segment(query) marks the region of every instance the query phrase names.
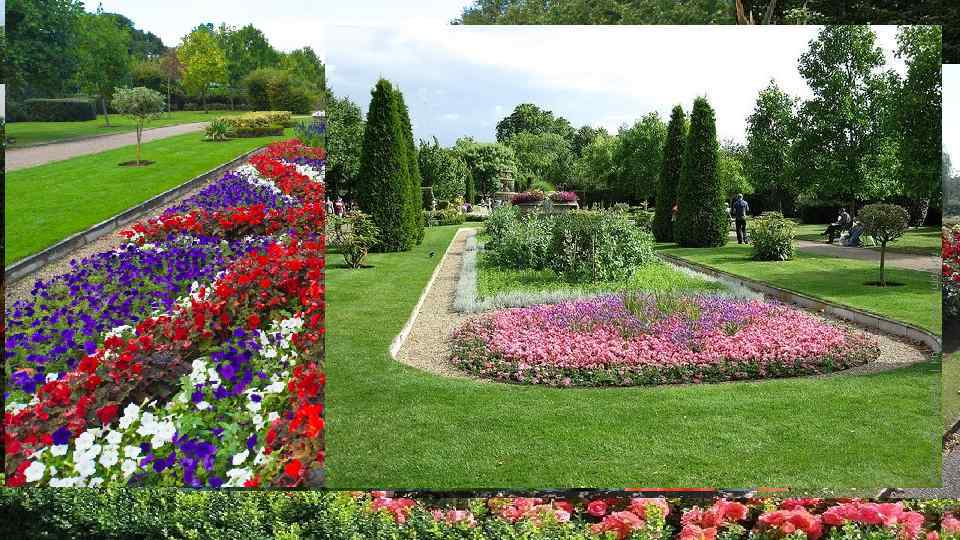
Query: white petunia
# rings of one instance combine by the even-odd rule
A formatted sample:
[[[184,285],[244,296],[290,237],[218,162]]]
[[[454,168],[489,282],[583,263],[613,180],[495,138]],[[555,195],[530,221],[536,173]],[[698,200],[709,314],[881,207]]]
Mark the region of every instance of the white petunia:
[[[82,452],[92,447],[95,441],[95,437],[93,433],[89,430],[82,433],[77,438],[75,444],[75,448],[77,452]]]
[[[80,476],[84,478],[88,477],[92,475],[96,472],[96,462],[92,459],[88,459],[80,460],[78,459],[74,467],[76,471]]]
[[[122,440],[122,433],[115,431],[111,431],[107,436],[107,440],[109,444],[115,446],[119,445]]]
[[[121,467],[121,471],[125,478],[130,476],[136,471],[138,466],[136,461],[128,459],[122,462]]]
[[[116,448],[111,447],[106,449],[101,453],[99,461],[104,467],[109,468],[119,462],[119,456],[118,452]]]
[[[127,430],[139,417],[140,409],[137,405],[130,403],[124,409],[122,417],[120,418],[118,426],[120,430]]]
[[[36,482],[43,479],[46,467],[42,462],[34,461],[23,471],[27,482]]]
[[[235,467],[241,465],[248,458],[250,450],[246,449],[239,453],[235,454],[232,458],[232,463]]]
[[[244,468],[234,468],[227,471],[228,480],[224,485],[227,487],[242,487],[245,482],[250,479],[253,475],[252,471]]]
[[[210,408],[210,403],[209,403],[204,400],[202,400],[196,404],[197,409],[202,410],[200,411],[206,410]]]
[[[71,478],[51,478],[49,481],[49,487],[56,488],[65,488],[76,487],[78,483],[79,477],[73,477]]]
[[[63,444],[65,445],[54,445],[50,447],[50,451],[53,456],[62,456],[66,455],[67,451],[68,451],[69,445]]]
[[[140,456],[141,448],[137,446],[127,445],[123,450],[124,457],[128,459],[136,459]]]

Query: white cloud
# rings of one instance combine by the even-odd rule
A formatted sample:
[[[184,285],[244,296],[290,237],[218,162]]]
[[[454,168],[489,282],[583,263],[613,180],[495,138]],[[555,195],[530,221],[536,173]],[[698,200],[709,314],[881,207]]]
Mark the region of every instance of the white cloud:
[[[441,116],[441,119],[445,121],[456,121],[460,119],[461,115],[457,113],[446,113]]]
[[[950,64],[944,64],[943,69],[943,121],[942,136],[944,149],[950,154],[954,169],[960,172],[960,65]]]

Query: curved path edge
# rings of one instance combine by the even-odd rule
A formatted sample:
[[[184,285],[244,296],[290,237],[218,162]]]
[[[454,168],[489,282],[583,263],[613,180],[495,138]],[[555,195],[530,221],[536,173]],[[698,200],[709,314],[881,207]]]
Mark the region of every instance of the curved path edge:
[[[882,333],[921,343],[938,353],[942,351],[942,341],[940,336],[908,323],[892,320],[879,315],[855,308],[838,304],[791,290],[781,288],[670,255],[661,253],[660,257],[672,263],[709,275],[727,282],[731,282],[787,303],[795,304],[808,309],[824,313],[832,317],[849,321],[867,328],[875,329]]]
[[[28,256],[5,267],[4,281],[7,286],[34,273],[47,265],[96,240],[101,237],[143,217],[150,212],[178,198],[185,193],[246,161],[254,154],[260,151],[264,146],[260,146],[185,182],[86,229],[70,236],[32,255]]]

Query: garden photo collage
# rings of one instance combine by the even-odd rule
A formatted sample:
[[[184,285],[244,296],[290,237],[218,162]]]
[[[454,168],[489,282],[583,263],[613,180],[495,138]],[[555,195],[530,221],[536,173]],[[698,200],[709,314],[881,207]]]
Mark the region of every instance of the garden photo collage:
[[[0,536],[12,539],[513,540],[960,540],[960,8],[951,0],[362,0],[279,0],[267,5],[249,0],[0,0],[0,131],[4,202],[4,425]]]

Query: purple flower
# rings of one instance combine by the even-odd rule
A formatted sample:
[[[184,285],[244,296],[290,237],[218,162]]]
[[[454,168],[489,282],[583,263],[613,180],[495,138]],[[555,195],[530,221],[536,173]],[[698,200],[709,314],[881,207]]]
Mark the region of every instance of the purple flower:
[[[55,445],[63,445],[68,444],[72,436],[71,431],[65,427],[61,427],[52,433],[52,438]]]

